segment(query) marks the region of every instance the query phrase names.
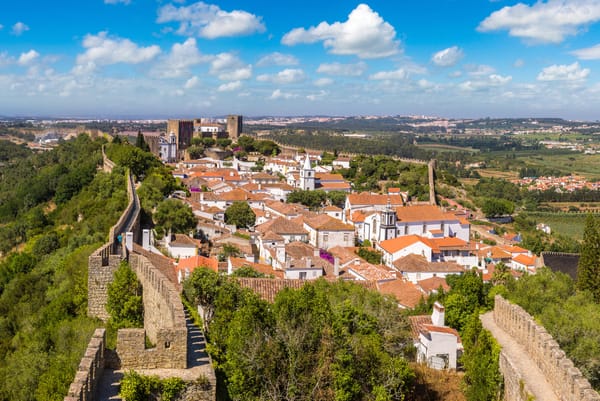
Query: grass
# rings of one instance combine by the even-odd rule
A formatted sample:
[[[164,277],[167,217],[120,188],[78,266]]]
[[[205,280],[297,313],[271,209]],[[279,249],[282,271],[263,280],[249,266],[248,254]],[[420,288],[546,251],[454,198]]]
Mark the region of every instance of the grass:
[[[589,178],[596,178],[600,177],[600,154],[588,155],[574,152],[568,154],[546,155],[537,155],[533,157],[530,155],[521,155],[517,154],[517,160],[521,160],[527,165],[533,167],[537,166],[561,170],[566,174],[570,173],[576,175],[580,175]]]
[[[419,144],[418,147],[422,149],[427,150],[442,152],[464,152],[477,153],[481,150],[469,147],[464,147],[442,144]]]
[[[519,172],[513,171],[504,171],[488,169],[478,169],[477,171],[480,175],[481,177],[490,178],[501,178],[506,180],[510,180],[517,179],[519,178],[518,173]]]
[[[539,223],[544,223],[551,227],[553,233],[559,233],[578,240],[582,240],[585,222],[587,214],[583,213],[565,213],[543,212],[529,212],[525,214]]]

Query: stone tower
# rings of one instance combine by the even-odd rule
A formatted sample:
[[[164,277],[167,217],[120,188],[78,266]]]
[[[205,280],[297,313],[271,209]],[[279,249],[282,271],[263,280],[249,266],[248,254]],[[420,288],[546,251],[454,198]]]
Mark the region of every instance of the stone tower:
[[[243,119],[241,115],[229,115],[227,118],[227,131],[230,139],[237,140],[243,131]]]
[[[303,167],[300,171],[300,188],[303,190],[315,190],[315,172],[311,165],[310,160],[308,153],[307,152]]]

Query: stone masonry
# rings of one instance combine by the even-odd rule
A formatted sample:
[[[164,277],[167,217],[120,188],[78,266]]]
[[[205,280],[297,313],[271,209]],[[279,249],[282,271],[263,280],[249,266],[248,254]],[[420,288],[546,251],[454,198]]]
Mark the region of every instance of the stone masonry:
[[[149,369],[162,368],[183,369],[187,368],[187,330],[184,310],[180,298],[179,293],[172,282],[157,269],[152,264],[147,258],[139,254],[131,253],[129,257],[130,266],[137,275],[142,284],[143,290],[144,314],[144,329],[122,329],[118,331],[117,344],[117,353],[120,359],[122,369]],[[151,343],[156,345],[152,348],[145,348],[145,338],[146,334]]]
[[[73,382],[71,384],[67,395],[63,401],[89,401],[93,400],[94,394],[99,381],[103,374],[105,362],[105,328],[96,329],[81,360]]]
[[[495,299],[494,320],[499,327],[509,334],[520,344],[524,347],[528,355],[537,365],[553,388],[555,393],[561,401],[600,401],[600,395],[592,389],[588,381],[560,348],[558,344],[544,328],[536,323],[532,317],[520,306],[512,304],[497,294]],[[524,399],[522,395],[527,393],[525,385],[507,359],[501,356],[500,363],[501,370],[505,378],[505,401],[519,401]]]

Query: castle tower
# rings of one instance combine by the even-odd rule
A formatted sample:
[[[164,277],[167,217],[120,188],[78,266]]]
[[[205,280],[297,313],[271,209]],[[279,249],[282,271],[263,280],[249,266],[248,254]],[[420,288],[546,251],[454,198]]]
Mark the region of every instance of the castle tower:
[[[300,188],[303,190],[315,190],[315,172],[311,165],[308,153],[307,152],[303,167],[300,171]]]
[[[227,131],[230,139],[237,140],[243,131],[243,119],[241,115],[229,115],[227,118]]]
[[[391,206],[390,200],[388,197],[388,202],[385,210],[381,211],[381,219],[379,237],[379,241],[382,241],[395,238],[396,236],[396,228],[397,216],[395,210]]]

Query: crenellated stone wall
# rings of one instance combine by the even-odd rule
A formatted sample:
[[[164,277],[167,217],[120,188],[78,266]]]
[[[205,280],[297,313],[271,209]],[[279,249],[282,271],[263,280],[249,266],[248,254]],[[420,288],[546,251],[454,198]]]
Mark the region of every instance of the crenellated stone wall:
[[[66,401],[92,401],[94,398],[94,394],[98,383],[104,371],[105,361],[105,328],[96,329],[81,360],[74,379],[69,388],[67,396],[63,399]]]
[[[89,256],[88,264],[88,315],[99,318],[104,321],[108,320],[109,316],[105,308],[107,300],[107,289],[113,279],[113,274],[123,259],[126,252],[124,248],[124,231],[131,230],[134,234],[134,242],[139,241],[140,229],[140,213],[139,200],[135,192],[133,177],[129,174],[127,180],[127,189],[129,201],[127,208],[120,217],[118,221],[110,230],[109,237],[109,241]],[[121,241],[117,237],[122,234]]]
[[[499,327],[509,334],[524,347],[529,356],[537,365],[553,388],[555,393],[561,401],[600,401],[600,395],[592,389],[588,381],[565,354],[545,328],[536,323],[532,317],[520,306],[512,304],[497,294],[495,299],[494,320]],[[505,400],[510,401],[519,401],[527,398],[508,398],[509,393],[512,396],[523,392],[523,387],[521,379],[515,372],[514,368],[506,358],[501,356],[500,363],[501,370],[505,378]]]
[[[187,365],[187,332],[184,309],[178,291],[173,283],[143,255],[132,253],[128,256],[130,265],[142,284],[143,288],[144,316],[144,329],[119,329],[117,340],[117,352],[123,369],[136,368],[150,369],[157,368],[170,368],[185,369]],[[150,348],[145,347],[145,335],[156,347]]]

